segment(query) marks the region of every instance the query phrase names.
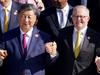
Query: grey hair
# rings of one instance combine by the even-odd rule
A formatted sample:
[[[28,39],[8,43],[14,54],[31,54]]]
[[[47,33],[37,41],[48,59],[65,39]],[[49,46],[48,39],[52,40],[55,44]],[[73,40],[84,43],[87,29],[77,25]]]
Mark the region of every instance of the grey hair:
[[[18,15],[21,11],[26,11],[33,10],[33,11],[38,18],[39,16],[39,12],[37,8],[32,4],[22,4],[22,5],[18,11]]]
[[[88,8],[84,5],[78,5],[73,8],[73,11],[72,16],[74,14],[74,10],[75,11],[79,8],[84,9],[87,13],[89,17],[90,12]]]

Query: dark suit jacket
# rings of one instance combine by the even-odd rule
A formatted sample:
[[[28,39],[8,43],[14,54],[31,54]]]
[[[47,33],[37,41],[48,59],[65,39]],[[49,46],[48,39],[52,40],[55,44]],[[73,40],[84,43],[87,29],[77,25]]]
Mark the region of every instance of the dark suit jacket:
[[[17,13],[21,5],[22,4],[12,1],[12,4],[10,13],[10,17],[8,25],[8,30],[14,29],[14,28],[18,27],[18,15],[17,17],[18,14]],[[0,36],[3,32],[4,34],[4,31],[1,26],[1,19],[0,22]]]
[[[37,27],[41,30],[46,32],[53,36],[53,39],[56,39],[59,33],[60,28],[59,25],[57,16],[56,12],[56,8],[54,7],[52,7],[45,10],[46,11],[41,12],[38,23],[37,25],[39,25]],[[71,17],[72,12],[72,8],[70,5],[69,9],[68,22],[67,20],[66,26],[68,26],[72,25],[71,22],[72,24]]]
[[[49,40],[50,42],[50,36],[45,33],[41,31],[41,32],[35,27],[34,26],[31,39],[29,47],[27,51],[27,55],[25,59],[23,56],[22,50],[23,50],[21,43],[20,33],[20,29],[18,28],[14,29],[10,31],[9,31],[3,35],[2,43],[0,45],[0,49],[3,48],[1,49],[6,49],[8,53],[8,57],[4,60],[4,64],[3,65],[4,69],[3,70],[5,74],[3,75],[24,75],[21,73],[25,73],[25,75],[45,75],[45,70],[44,70],[48,64],[51,60],[49,60],[49,56],[45,51],[44,43],[48,42]],[[48,62],[48,63],[46,62],[47,60]]]
[[[100,52],[100,34],[96,33],[96,32],[89,28],[87,29],[83,44],[76,62],[74,62],[74,54],[73,49],[72,36],[74,27],[71,26],[71,27],[66,28],[62,30],[61,30],[58,41],[58,45],[59,59],[57,65],[58,63],[57,67],[58,65],[58,75],[97,75],[96,67],[95,63],[95,59],[96,55],[99,55],[100,54],[99,50]]]

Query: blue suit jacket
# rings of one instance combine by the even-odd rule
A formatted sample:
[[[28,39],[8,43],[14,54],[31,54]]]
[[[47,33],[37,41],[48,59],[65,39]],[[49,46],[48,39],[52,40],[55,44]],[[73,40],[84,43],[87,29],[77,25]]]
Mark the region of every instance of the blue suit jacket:
[[[48,65],[47,60],[49,63],[49,56],[45,51],[44,43],[50,40],[49,35],[45,34],[44,32],[40,32],[35,26],[33,29],[31,41],[29,47],[26,58],[24,60],[22,53],[23,48],[22,47],[20,37],[20,29],[18,28],[12,30],[4,34],[2,41],[4,43],[0,44],[0,48],[6,49],[8,53],[8,57],[5,59],[4,63],[3,67],[4,65],[4,72],[8,75],[22,75],[22,73],[25,73],[25,75],[45,75],[45,71],[44,68],[45,70],[47,63]]]
[[[14,28],[18,27],[18,14],[17,13],[21,5],[22,4],[12,1],[12,4],[10,13],[10,17],[8,25],[8,30],[14,29]],[[4,29],[2,29],[1,24],[1,18],[0,20],[0,36],[3,32],[4,34]]]

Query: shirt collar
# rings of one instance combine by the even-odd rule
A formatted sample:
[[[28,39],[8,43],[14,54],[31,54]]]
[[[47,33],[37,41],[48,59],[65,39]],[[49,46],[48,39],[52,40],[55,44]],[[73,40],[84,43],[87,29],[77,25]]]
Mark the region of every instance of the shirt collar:
[[[31,37],[32,35],[33,28],[31,28],[26,34],[27,37]],[[20,27],[20,29],[21,35],[25,34],[24,33]]]
[[[84,35],[86,33],[87,27],[86,25],[84,28],[80,30],[81,34]],[[77,32],[78,31],[74,26],[74,31]]]

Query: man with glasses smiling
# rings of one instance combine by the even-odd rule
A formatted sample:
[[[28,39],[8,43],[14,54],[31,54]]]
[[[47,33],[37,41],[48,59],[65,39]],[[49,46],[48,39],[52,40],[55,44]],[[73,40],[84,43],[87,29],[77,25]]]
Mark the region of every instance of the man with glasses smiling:
[[[97,56],[100,55],[100,34],[89,28],[88,25],[89,19],[90,21],[89,11],[86,7],[82,5],[78,5],[73,8],[72,18],[73,24],[74,26],[67,27],[61,30],[59,36],[58,43],[58,47],[59,57],[58,66],[57,66],[59,70],[59,71],[58,75],[97,75],[100,70],[100,57]],[[76,42],[77,40],[79,44],[77,48],[75,47],[77,46]],[[77,32],[81,32],[80,33],[77,37]]]

